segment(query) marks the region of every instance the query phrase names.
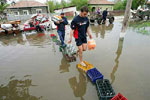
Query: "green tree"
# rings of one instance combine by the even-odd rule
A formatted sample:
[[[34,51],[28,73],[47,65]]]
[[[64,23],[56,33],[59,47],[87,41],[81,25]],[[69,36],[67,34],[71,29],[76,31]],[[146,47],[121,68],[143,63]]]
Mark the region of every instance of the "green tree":
[[[126,4],[127,4],[127,0],[122,0],[124,1],[120,1],[115,4],[114,9],[117,10],[125,10]],[[139,7],[137,6],[144,5],[144,3],[148,0],[133,0],[132,3],[132,7],[130,8],[135,9],[137,9]]]
[[[63,1],[62,4],[63,7],[67,7],[70,6],[70,3],[69,3],[65,1]]]
[[[0,14],[3,14],[4,10],[10,5],[1,3],[0,6]]]
[[[62,7],[61,3],[57,2],[56,1],[55,8],[56,9],[57,9]]]
[[[88,0],[71,0],[71,5],[75,5],[77,8],[77,10],[80,10],[82,6],[88,6]]]
[[[52,1],[48,1],[48,5],[49,5],[50,12],[53,12],[55,8],[54,2]]]
[[[124,3],[121,1],[119,1],[115,4],[114,9],[115,10],[124,10],[125,8]]]
[[[132,9],[137,9],[139,5],[144,5],[144,4],[146,0],[133,0],[132,5]]]
[[[51,1],[48,1],[50,12],[52,12],[53,14],[55,8],[56,9],[57,9],[62,7],[61,3],[57,2],[55,4],[53,0],[49,0]]]
[[[146,0],[134,0],[132,1],[132,5],[131,9],[137,9],[139,7],[137,6],[143,5],[144,5],[144,4]],[[126,6],[127,2],[127,0],[124,0],[123,5]]]
[[[53,0],[52,0],[48,1],[48,3],[50,8],[50,12],[54,12],[54,9],[63,8],[61,7],[75,6],[77,7],[77,10],[80,10],[82,6],[88,6],[88,0],[71,0],[71,2],[67,2],[64,0],[63,1],[62,3],[56,2],[55,4]],[[90,8],[90,7],[89,6],[89,8]]]

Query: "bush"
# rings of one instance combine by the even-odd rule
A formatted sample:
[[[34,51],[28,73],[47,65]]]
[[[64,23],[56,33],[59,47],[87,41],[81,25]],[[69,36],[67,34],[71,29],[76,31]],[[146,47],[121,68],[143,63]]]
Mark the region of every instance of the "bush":
[[[121,1],[117,2],[114,6],[114,10],[124,10],[125,9],[124,2]]]

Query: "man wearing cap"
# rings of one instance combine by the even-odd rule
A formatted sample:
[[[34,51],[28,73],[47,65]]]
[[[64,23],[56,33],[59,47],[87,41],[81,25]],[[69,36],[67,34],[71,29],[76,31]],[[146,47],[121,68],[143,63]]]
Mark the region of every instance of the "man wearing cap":
[[[69,24],[68,23],[67,19],[68,18],[64,17],[64,13],[62,12],[60,15],[62,19],[61,21],[54,22],[55,25],[57,25],[57,31],[60,39],[63,47],[67,46],[66,45],[64,42],[65,38],[65,25]]]

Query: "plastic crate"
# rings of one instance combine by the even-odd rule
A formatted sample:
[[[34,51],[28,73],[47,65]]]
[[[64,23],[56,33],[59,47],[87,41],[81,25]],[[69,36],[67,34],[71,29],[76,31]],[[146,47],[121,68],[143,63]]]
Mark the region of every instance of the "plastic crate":
[[[93,65],[88,63],[89,62],[83,61],[86,65],[87,66],[82,66],[81,64],[77,64],[77,68],[78,68],[84,71],[85,72],[86,72],[91,69],[94,68]]]
[[[124,97],[121,93],[118,93],[116,96],[111,99],[112,100],[128,100],[128,99]]]
[[[103,75],[95,68],[94,68],[92,69],[91,69],[87,71],[87,75],[90,79],[92,82],[92,83],[96,83],[96,80],[99,79],[103,79]]]
[[[100,100],[111,100],[115,95],[115,93],[108,79],[102,79],[104,80],[99,79],[97,80],[96,81],[97,92]]]

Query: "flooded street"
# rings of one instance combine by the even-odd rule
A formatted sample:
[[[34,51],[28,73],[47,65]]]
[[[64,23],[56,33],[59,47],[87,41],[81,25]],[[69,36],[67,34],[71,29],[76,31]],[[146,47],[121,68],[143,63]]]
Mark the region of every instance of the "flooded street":
[[[76,62],[68,63],[62,54],[59,50],[59,46],[54,43],[50,37],[50,33],[56,33],[56,30],[44,33],[25,33],[15,36],[6,36],[0,37],[0,87],[0,100],[98,100],[96,88],[85,75],[78,71],[75,65],[79,62],[78,58]],[[95,66],[104,76],[104,78],[109,79],[116,93],[121,93],[130,100],[149,100],[150,96],[149,94],[150,90],[150,72],[150,35],[146,35],[138,33],[131,27],[128,28],[127,33],[124,39],[119,39],[120,34],[122,25],[120,20],[116,20],[113,25],[91,25],[90,27],[93,37],[96,41],[96,49],[92,51],[88,51],[84,52],[84,59]],[[70,29],[68,25],[66,33],[66,43],[69,37]],[[74,39],[72,44],[75,44]]]

